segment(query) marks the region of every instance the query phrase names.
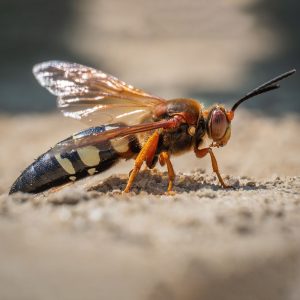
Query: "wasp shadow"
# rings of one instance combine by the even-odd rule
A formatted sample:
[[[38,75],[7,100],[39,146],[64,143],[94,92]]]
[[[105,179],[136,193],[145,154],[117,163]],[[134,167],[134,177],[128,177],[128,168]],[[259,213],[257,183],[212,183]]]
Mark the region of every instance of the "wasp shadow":
[[[190,175],[184,174],[180,174],[176,177],[173,190],[178,194],[194,192],[205,189],[212,191],[220,191],[218,190],[227,191],[237,190],[250,191],[268,188],[264,185],[257,182],[247,180],[243,182],[235,178],[228,176],[226,178],[231,186],[230,188],[226,189],[219,185],[217,178],[215,176],[196,172]],[[168,185],[168,176],[167,172],[160,173],[162,172],[148,170],[144,170],[138,174],[131,188],[131,192],[138,194],[144,192],[155,195],[162,195],[166,193]],[[109,192],[121,193],[125,188],[129,177],[125,175],[113,175],[96,185],[89,187],[88,191],[94,191],[102,193],[111,193]]]

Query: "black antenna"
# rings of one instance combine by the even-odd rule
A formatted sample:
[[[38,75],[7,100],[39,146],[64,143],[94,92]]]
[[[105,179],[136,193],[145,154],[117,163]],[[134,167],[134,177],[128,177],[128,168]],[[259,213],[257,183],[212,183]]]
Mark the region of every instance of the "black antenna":
[[[296,72],[296,69],[293,69],[276,77],[258,87],[248,93],[243,97],[236,102],[231,109],[232,112],[234,112],[239,105],[246,100],[260,94],[279,88],[281,86],[280,85],[276,83],[278,82],[285,78],[290,76]]]

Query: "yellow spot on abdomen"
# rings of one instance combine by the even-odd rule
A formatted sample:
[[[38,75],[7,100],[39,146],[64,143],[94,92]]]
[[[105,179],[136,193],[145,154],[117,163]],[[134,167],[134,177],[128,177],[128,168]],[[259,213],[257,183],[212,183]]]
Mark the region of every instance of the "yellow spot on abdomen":
[[[100,157],[99,150],[97,147],[93,146],[89,146],[85,147],[77,149],[77,152],[81,160],[85,165],[90,166],[97,166],[100,162],[101,161]]]
[[[60,154],[56,154],[58,155],[55,155],[55,157],[58,162],[63,169],[69,174],[75,174],[76,172],[71,162],[68,158],[62,158]]]
[[[116,152],[121,153],[125,153],[130,150],[129,149],[128,140],[123,138],[121,139],[113,139],[110,141],[113,148]]]
[[[96,168],[92,168],[88,169],[88,171],[89,175],[94,175],[96,171]]]

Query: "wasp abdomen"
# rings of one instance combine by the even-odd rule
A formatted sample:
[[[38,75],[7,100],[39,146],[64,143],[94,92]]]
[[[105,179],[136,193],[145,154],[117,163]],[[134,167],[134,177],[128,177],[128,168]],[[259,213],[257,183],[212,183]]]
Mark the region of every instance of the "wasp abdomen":
[[[137,145],[137,141],[133,138],[126,137],[126,138],[104,141],[96,145],[79,148],[66,152],[57,154],[50,150],[41,156],[23,172],[11,187],[10,194],[20,191],[20,192],[33,193],[41,192],[50,188],[83,178],[87,176],[102,172],[109,168],[121,158],[132,158],[139,149]],[[61,142],[62,143],[68,140],[79,138],[84,136],[103,132],[112,128],[111,126],[98,126],[82,131],[72,136]]]

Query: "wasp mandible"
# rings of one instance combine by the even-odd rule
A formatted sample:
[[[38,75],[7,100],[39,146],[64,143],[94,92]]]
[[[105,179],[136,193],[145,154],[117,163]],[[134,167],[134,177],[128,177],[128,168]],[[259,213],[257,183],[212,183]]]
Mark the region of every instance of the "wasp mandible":
[[[212,149],[216,147],[223,147],[228,143],[231,133],[231,124],[237,107],[246,100],[260,94],[279,88],[279,81],[293,74],[297,70],[291,70],[263,84],[236,101],[232,108],[228,110],[222,105],[218,104],[206,109],[197,101],[193,99],[179,99],[167,100],[154,96],[132,86],[112,76],[95,69],[74,63],[55,61],[49,61],[34,66],[33,72],[39,83],[57,97],[57,105],[66,117],[74,118],[87,123],[91,127],[75,134],[60,142],[43,154],[20,175],[10,189],[10,194],[17,192],[37,193],[87,176],[102,172],[111,167],[121,159],[135,159],[134,167],[131,172],[124,193],[129,191],[143,163],[151,169],[159,162],[162,166],[166,165],[168,173],[168,185],[167,192],[172,193],[173,183],[176,176],[169,157],[193,150],[197,157],[202,158],[208,154],[211,159],[212,169],[216,174],[220,183],[224,188],[228,187],[221,177],[216,158]],[[211,140],[209,147],[203,147],[205,138]]]

